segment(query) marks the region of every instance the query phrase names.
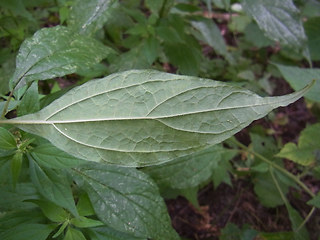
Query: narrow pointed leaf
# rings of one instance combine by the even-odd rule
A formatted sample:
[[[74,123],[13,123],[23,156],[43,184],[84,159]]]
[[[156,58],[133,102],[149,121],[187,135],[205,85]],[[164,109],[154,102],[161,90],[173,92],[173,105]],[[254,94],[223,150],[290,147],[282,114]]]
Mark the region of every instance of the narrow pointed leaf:
[[[90,163],[83,167],[74,169],[73,174],[76,183],[87,192],[97,215],[101,221],[119,231],[129,233],[139,237],[148,237],[152,239],[177,239],[177,235],[171,226],[170,219],[164,201],[160,196],[156,185],[147,175],[133,168],[123,168],[104,164]]]
[[[96,64],[106,57],[110,50],[110,49],[94,39],[77,34],[65,27],[61,26],[49,28],[44,28],[38,31],[30,38],[25,40],[21,46],[16,59],[16,69],[10,83],[11,90],[13,87],[19,88],[30,82],[37,80],[44,80],[73,73],[80,69],[82,69]]]
[[[1,120],[0,123],[9,123],[14,124],[26,131],[46,138],[59,148],[74,156],[91,161],[100,161],[127,166],[142,166],[158,164],[172,160],[178,157],[184,156],[221,142],[238,132],[255,120],[263,117],[272,110],[280,106],[285,106],[297,100],[307,91],[310,86],[298,92],[284,96],[263,98],[247,90],[216,81],[185,76],[176,75],[149,70],[133,70],[115,74],[102,79],[90,81],[83,85],[75,88],[37,113],[10,120]]]

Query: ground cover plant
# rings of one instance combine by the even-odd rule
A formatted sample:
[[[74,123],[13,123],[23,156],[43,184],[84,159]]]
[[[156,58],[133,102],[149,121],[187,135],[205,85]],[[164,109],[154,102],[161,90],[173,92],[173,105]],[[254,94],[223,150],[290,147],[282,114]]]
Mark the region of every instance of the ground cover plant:
[[[320,2],[315,0],[299,1],[285,0],[244,0],[240,1],[220,0],[143,0],[59,0],[55,1],[39,0],[5,0],[0,2],[0,36],[1,40],[0,69],[0,239],[11,240],[30,239],[41,240],[52,239],[79,240],[126,239],[310,239],[319,240],[320,231],[319,212],[320,145],[319,104],[320,100],[319,39]]]

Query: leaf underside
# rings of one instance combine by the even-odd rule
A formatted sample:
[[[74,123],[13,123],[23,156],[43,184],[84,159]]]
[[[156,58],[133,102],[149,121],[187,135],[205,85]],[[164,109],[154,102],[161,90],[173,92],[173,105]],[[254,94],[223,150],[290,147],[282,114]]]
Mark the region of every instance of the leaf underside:
[[[91,81],[70,91],[37,113],[1,122],[14,124],[26,131],[44,137],[56,146],[74,156],[87,160],[134,167],[158,164],[186,155],[223,141],[247,126],[254,120],[261,118],[275,108],[287,105],[297,100],[307,91],[309,87],[295,93],[284,96],[263,98],[247,90],[216,81],[194,77],[183,76],[165,73],[152,70],[132,70],[115,74],[104,78]]]

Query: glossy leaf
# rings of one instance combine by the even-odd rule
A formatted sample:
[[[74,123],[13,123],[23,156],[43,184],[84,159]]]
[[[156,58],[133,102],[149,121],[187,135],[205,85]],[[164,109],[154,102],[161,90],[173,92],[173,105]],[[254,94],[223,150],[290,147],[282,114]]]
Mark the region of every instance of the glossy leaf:
[[[176,75],[149,70],[133,70],[115,74],[102,79],[90,81],[83,85],[75,88],[37,113],[10,120],[0,120],[0,123],[14,124],[26,131],[46,138],[59,148],[74,156],[91,161],[100,161],[127,166],[143,166],[162,163],[187,155],[223,141],[250,124],[252,121],[263,117],[273,109],[280,106],[285,106],[297,100],[307,91],[310,86],[298,92],[284,96],[263,98],[247,90],[216,81],[185,76]]]
[[[320,123],[309,126],[302,131],[299,140],[298,145],[291,143],[287,143],[281,150],[277,155],[279,157],[286,158],[302,165],[308,166],[316,161],[316,157],[320,152]]]
[[[253,17],[259,26],[266,34],[269,38],[275,41],[280,41],[283,45],[287,45],[293,48],[300,49],[304,50],[306,57],[308,57],[308,51],[306,47],[307,38],[305,34],[301,19],[300,20],[299,11],[294,4],[292,0],[270,0],[266,1],[262,0],[242,0],[244,10]]]
[[[91,163],[83,167],[78,168],[73,171],[74,178],[79,186],[80,185],[88,194],[97,215],[100,220],[119,231],[130,233],[139,237],[149,237],[155,239],[176,239],[177,235],[171,227],[170,219],[167,213],[165,204],[159,194],[156,186],[148,177],[148,176],[137,170],[132,168],[122,168],[104,164]]]
[[[81,34],[92,34],[101,28],[108,19],[110,15],[108,11],[111,6],[118,1],[114,0],[78,0],[73,2],[74,3],[70,11],[70,15],[68,23],[68,26],[77,32]]]
[[[10,83],[11,90],[15,87],[19,88],[35,80],[43,80],[66,75],[76,72],[78,69],[87,68],[99,62],[108,55],[110,49],[94,39],[74,33],[68,28],[60,26],[49,28],[44,28],[38,31],[30,38],[25,40],[21,46],[16,59],[16,69]]]
[[[312,81],[312,80],[316,80],[315,85],[313,88],[311,88],[309,92],[305,94],[305,97],[313,101],[320,102],[320,69],[318,68],[309,69],[305,69],[297,67],[281,65],[280,64],[276,64],[277,67],[280,71],[282,75],[285,79],[290,85],[294,90],[300,89],[301,86],[304,86]]]
[[[42,169],[36,162],[29,157],[29,162],[30,168],[29,166],[30,176],[32,181],[35,186],[40,193],[45,198],[57,205],[67,209],[75,216],[78,216],[77,210],[74,201],[71,188],[70,186],[70,182],[65,175],[61,172],[59,173],[53,170],[46,169],[46,170]]]

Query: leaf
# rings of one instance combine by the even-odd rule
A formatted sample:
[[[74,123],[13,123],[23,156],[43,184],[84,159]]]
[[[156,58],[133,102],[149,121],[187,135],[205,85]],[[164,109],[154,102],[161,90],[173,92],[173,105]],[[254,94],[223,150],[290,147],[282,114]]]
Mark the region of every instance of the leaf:
[[[156,182],[159,186],[161,184],[169,186],[176,189],[185,189],[198,186],[201,183],[209,179],[212,174],[213,169],[217,166],[219,161],[221,161],[221,153],[226,150],[220,146],[214,146],[199,152],[179,158],[171,162],[155,166],[144,168],[143,171],[152,177]]]
[[[310,51],[311,59],[315,61],[319,61],[320,59],[320,48],[319,44],[320,40],[320,17],[315,17],[317,18],[312,18],[305,22],[304,25],[305,30],[308,38],[308,46]],[[320,3],[318,3],[319,8],[318,12],[320,9]]]
[[[31,223],[27,223],[25,224],[21,224],[12,228],[10,228],[2,233],[0,235],[0,239],[11,240],[24,240],[28,239],[37,240],[46,240],[50,232],[54,230],[54,226],[50,225]]]
[[[63,222],[68,219],[68,213],[62,208],[48,201],[44,200],[32,200],[30,201],[38,205],[41,209],[44,215],[50,220],[54,222],[60,223]]]
[[[30,176],[33,183],[36,187],[40,194],[45,198],[57,205],[67,209],[75,216],[78,216],[77,210],[74,201],[71,188],[70,186],[70,182],[67,178],[62,172],[58,172],[51,170],[47,169],[44,171],[29,155],[29,166]]]
[[[310,204],[308,205],[312,205],[320,209],[320,192],[318,192],[318,194],[306,203]]]
[[[30,153],[34,160],[40,165],[47,168],[59,169],[63,169],[75,167],[80,165],[86,163],[86,162],[80,159],[73,157],[57,148],[51,144],[41,144],[43,145],[36,146]]]
[[[298,145],[291,143],[287,143],[276,156],[289,159],[299,164],[306,166],[310,165],[315,162],[316,158],[316,154],[320,152],[320,122],[307,127],[301,133],[299,139]]]
[[[221,34],[220,30],[214,22],[210,19],[202,19],[202,21],[192,21],[191,23],[193,27],[199,31],[206,43],[210,46],[219,54],[225,57],[229,56],[228,53],[226,44]]]
[[[18,181],[21,171],[22,164],[23,158],[23,153],[19,151],[17,151],[14,155],[11,160],[11,173],[14,189]]]
[[[290,47],[303,50],[308,59],[308,50],[306,46],[307,38],[305,34],[301,19],[300,20],[299,11],[291,0],[270,0],[266,1],[262,0],[242,0],[244,10],[255,19],[261,30],[263,30],[267,36],[271,39],[275,41],[279,41],[281,44],[290,46]]]
[[[105,227],[99,227],[97,228],[91,228],[88,232],[91,240],[107,240],[105,239],[112,240],[148,240],[145,238],[140,238],[129,235],[124,233],[118,232],[111,228]]]
[[[73,73],[82,68],[86,68],[99,62],[108,55],[110,49],[99,42],[91,38],[77,34],[65,27],[60,26],[49,28],[44,28],[38,31],[30,38],[25,40],[22,44],[16,59],[16,69],[10,83],[11,90],[15,87],[17,89],[35,80],[43,80],[66,75]]]
[[[155,239],[176,239],[177,235],[171,226],[170,219],[167,213],[166,207],[158,192],[156,185],[143,173],[133,168],[122,168],[104,164],[91,163],[83,167],[78,168],[73,171],[74,178],[77,184],[87,192],[98,217],[101,221],[119,231],[129,233],[139,237],[147,237]]]
[[[78,0],[73,2],[74,3],[69,13],[70,15],[68,22],[68,26],[78,33],[85,35],[89,34],[89,35],[94,33],[101,28],[111,15],[109,14],[109,10],[116,1],[117,0]]]
[[[81,231],[77,230],[78,229],[71,228],[69,227],[63,240],[86,240],[86,239]]]
[[[100,221],[96,220],[84,217],[85,216],[81,216],[77,218],[72,218],[70,221],[70,223],[76,227],[81,228],[85,228],[98,227],[103,225],[105,224]]]
[[[33,82],[24,95],[18,107],[17,115],[20,116],[21,116],[39,111],[40,109],[40,105],[38,89],[38,82]]]
[[[307,91],[310,86],[298,92],[284,96],[263,98],[249,91],[217,81],[192,77],[176,75],[149,70],[134,70],[115,74],[102,79],[90,81],[83,85],[75,88],[37,113],[10,120],[0,120],[0,123],[14,124],[26,131],[46,138],[59,148],[76,157],[91,161],[100,161],[127,166],[143,166],[167,162],[176,158],[187,155],[223,141],[247,126],[254,120],[263,117],[273,109],[280,106],[285,106],[297,100]]]
[[[0,127],[0,145],[1,151],[4,150],[15,150],[17,147],[17,145],[14,137],[7,129]]]
[[[80,216],[90,216],[95,214],[93,207],[87,194],[85,193],[81,195],[80,195],[79,199],[77,203],[77,209]]]
[[[298,229],[301,224],[304,220],[303,219],[300,215],[298,211],[293,208],[290,204],[286,204],[286,206],[291,224],[292,229],[294,233],[294,240],[303,240],[310,239],[309,234],[305,226],[303,226],[299,231]]]
[[[304,86],[309,83],[313,81],[311,80],[316,80],[315,85],[313,88],[311,88],[309,92],[305,94],[305,97],[313,101],[320,102],[320,68],[306,69],[301,68],[276,64],[277,68],[278,68],[282,75],[292,88],[296,90],[301,88],[301,86]]]

